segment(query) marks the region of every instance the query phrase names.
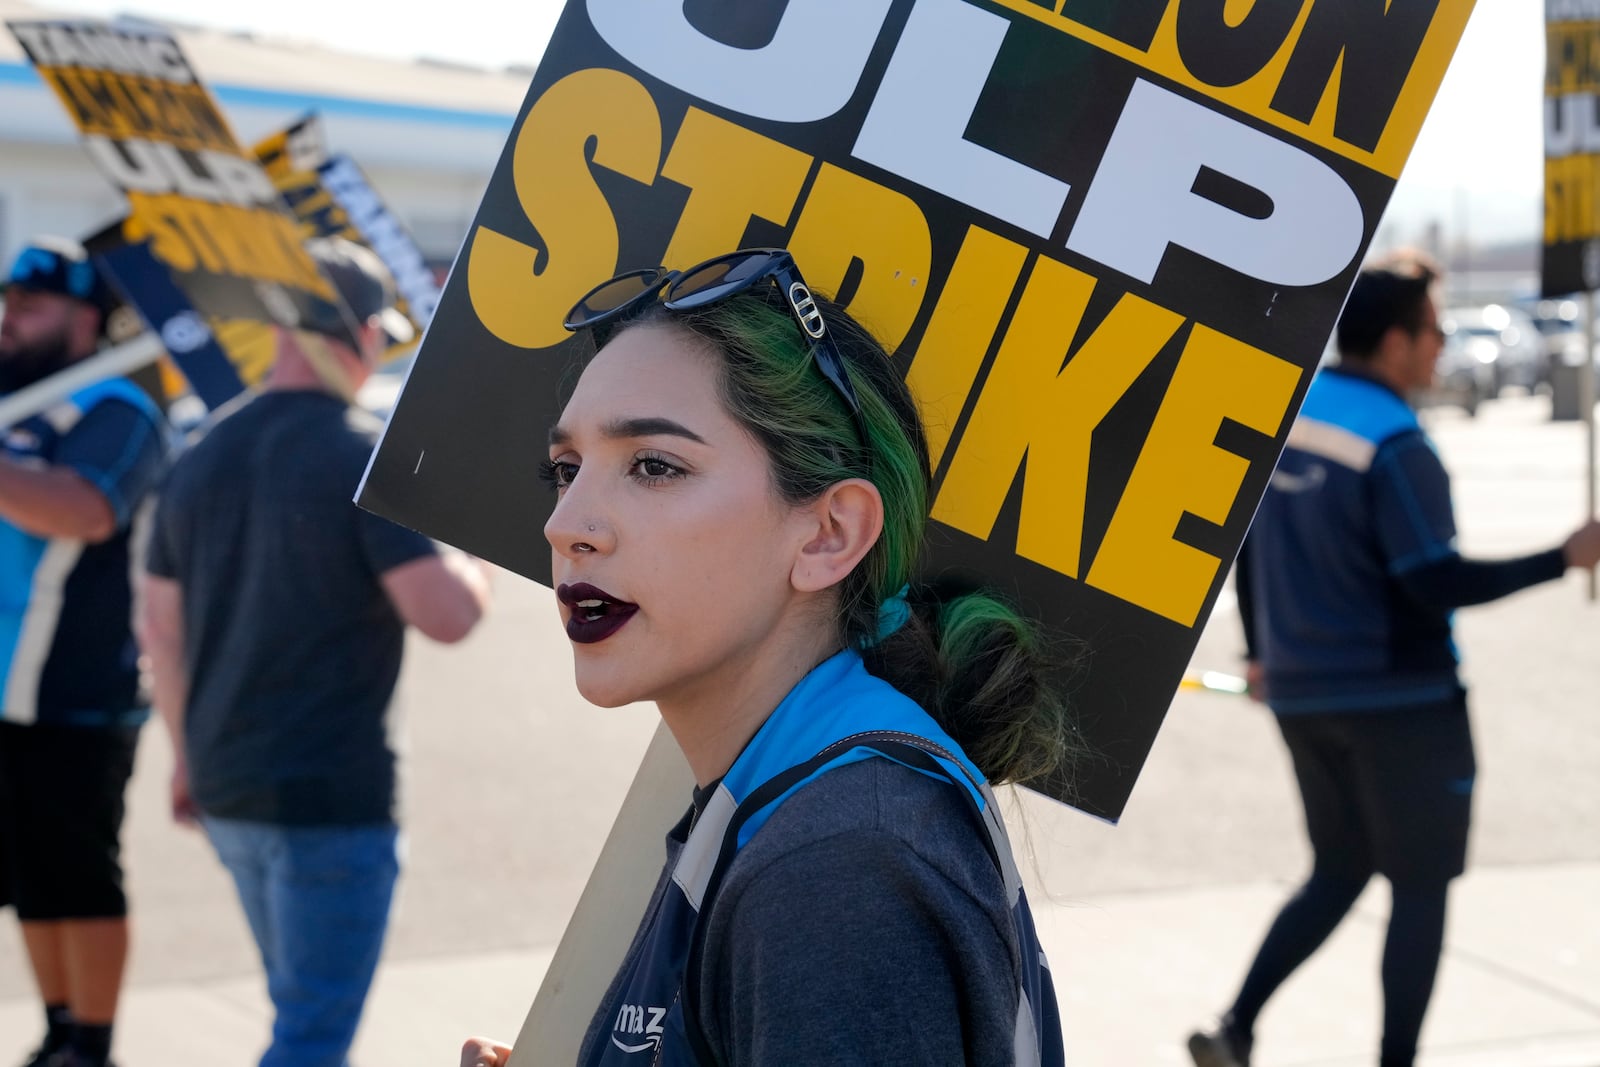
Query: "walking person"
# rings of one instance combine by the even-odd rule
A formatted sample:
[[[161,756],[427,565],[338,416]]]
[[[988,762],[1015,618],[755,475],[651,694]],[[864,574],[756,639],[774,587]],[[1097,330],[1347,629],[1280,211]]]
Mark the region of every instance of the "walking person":
[[[1444,340],[1432,294],[1436,275],[1425,262],[1398,262],[1360,273],[1336,329],[1340,362],[1315,378],[1235,568],[1249,651],[1252,692],[1273,710],[1293,763],[1313,855],[1312,872],[1274,919],[1231,1007],[1215,1028],[1192,1034],[1187,1045],[1197,1067],[1249,1067],[1257,1018],[1274,992],[1332,933],[1375,873],[1389,880],[1393,900],[1380,969],[1384,1005],[1380,1067],[1411,1067],[1440,959],[1449,883],[1464,870],[1476,763],[1451,626],[1453,609],[1488,602],[1600,561],[1600,525],[1591,519],[1557,547],[1521,558],[1493,561],[1465,559],[1458,551],[1448,475],[1405,397],[1429,385]]]
[[[120,848],[125,796],[141,724],[149,716],[139,697],[137,655],[131,627],[130,542],[134,516],[165,468],[168,456],[165,420],[146,394],[123,378],[94,382],[48,409],[6,428],[0,452],[0,783],[0,874],[9,869],[11,892],[31,970],[43,1005],[46,1033],[26,1067],[99,1067],[107,1063],[131,938]],[[0,392],[12,394],[96,353],[114,299],[79,243],[59,238],[40,238],[21,251],[8,274],[0,332]]]
[[[407,625],[442,643],[466,638],[488,604],[487,578],[479,563],[356,507],[351,501],[381,427],[345,399],[370,373],[391,339],[406,340],[410,325],[395,311],[393,281],[375,254],[348,241],[328,237],[307,246],[357,319],[355,333],[331,305],[308,324],[321,333],[326,358],[319,368],[295,334],[279,330],[276,362],[263,392],[217,422],[177,463],[158,503],[141,596],[140,636],[151,661],[156,705],[170,729],[176,751],[171,804],[178,820],[199,822],[233,880],[263,962],[276,1018],[262,1067],[343,1067],[378,962],[399,867],[396,762],[390,715]]]

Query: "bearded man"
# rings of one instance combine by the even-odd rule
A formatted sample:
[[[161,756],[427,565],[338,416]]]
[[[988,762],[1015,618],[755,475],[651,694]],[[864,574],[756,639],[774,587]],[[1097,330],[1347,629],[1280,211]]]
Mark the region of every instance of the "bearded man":
[[[128,946],[128,922],[120,859],[120,831],[138,731],[149,709],[140,707],[137,651],[131,630],[130,529],[134,514],[164,472],[168,450],[163,416],[146,394],[125,379],[95,381],[43,412],[0,430],[0,891],[8,884],[45,1014],[46,1035],[27,1067],[102,1067],[107,1061]],[[0,394],[11,394],[95,353],[114,300],[81,246],[72,241],[42,239],[21,250],[6,281],[0,331]]]

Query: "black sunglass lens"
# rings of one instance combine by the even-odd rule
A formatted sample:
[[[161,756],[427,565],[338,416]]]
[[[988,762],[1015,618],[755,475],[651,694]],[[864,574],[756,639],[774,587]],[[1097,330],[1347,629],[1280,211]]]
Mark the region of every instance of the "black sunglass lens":
[[[659,288],[663,277],[662,272],[655,270],[631,272],[612,279],[593,290],[576,305],[569,316],[568,324],[575,328],[580,328],[595,320],[603,318]]]
[[[744,254],[716,259],[683,276],[670,287],[665,301],[673,308],[690,309],[711,303],[747,288],[755,282],[766,279],[772,258],[768,253]]]

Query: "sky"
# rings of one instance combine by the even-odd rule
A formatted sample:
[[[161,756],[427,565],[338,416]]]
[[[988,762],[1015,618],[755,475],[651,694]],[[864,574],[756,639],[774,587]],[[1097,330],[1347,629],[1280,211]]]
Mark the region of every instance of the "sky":
[[[1378,246],[1420,242],[1430,223],[1438,223],[1447,248],[1465,235],[1474,244],[1535,239],[1540,225],[1542,186],[1541,94],[1544,57],[1543,4],[1535,0],[1479,0],[1393,198],[1377,239]],[[215,0],[40,0],[41,5],[102,16],[127,12],[268,35],[312,38],[349,50],[403,58],[422,56],[494,67],[535,65],[551,34],[564,0],[452,0],[430,8],[452,18],[416,19],[400,14],[398,5],[367,0],[274,0],[226,10]]]

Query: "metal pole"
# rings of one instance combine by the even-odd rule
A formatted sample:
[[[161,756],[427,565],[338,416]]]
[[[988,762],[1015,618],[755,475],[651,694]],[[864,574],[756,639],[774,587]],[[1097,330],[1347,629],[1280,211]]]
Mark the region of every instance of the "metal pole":
[[[1591,289],[1584,293],[1585,339],[1585,356],[1579,365],[1579,406],[1586,430],[1585,438],[1586,448],[1585,477],[1587,515],[1593,517],[1597,514],[1596,445],[1596,377],[1594,361],[1596,346],[1596,293]],[[1597,574],[1592,569],[1589,574],[1589,600],[1597,601]]]
[[[124,375],[158,359],[165,351],[156,335],[147,332],[121,344],[74,363],[50,376],[23,388],[0,399],[0,432],[53,406],[80,390],[98,381]]]

